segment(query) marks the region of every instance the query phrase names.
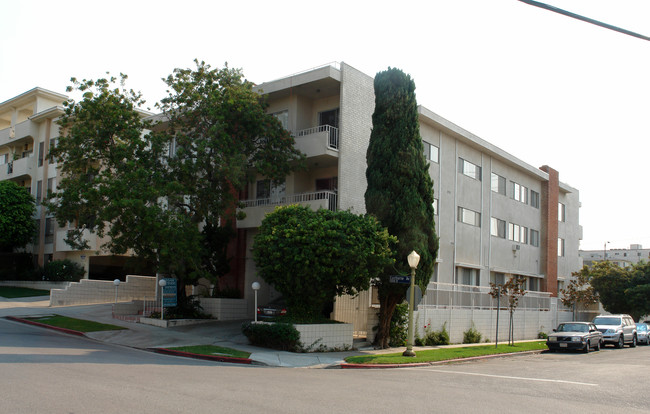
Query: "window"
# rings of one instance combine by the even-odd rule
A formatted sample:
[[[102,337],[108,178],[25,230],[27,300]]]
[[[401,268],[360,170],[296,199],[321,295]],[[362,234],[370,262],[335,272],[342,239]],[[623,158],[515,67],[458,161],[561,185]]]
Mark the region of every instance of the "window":
[[[437,163],[439,163],[439,148],[435,146],[424,141],[423,140],[424,152],[425,158],[430,161]]]
[[[540,196],[538,192],[531,190],[530,193],[530,204],[532,207],[539,208],[540,206]]]
[[[504,177],[497,175],[499,174],[492,173],[491,176],[491,188],[493,192],[495,192],[499,193],[503,195],[506,195],[506,180]]]
[[[286,184],[284,182],[277,184],[272,182],[268,179],[263,180],[258,180],[256,187],[256,199],[258,205],[263,205],[271,203],[277,204],[278,203],[282,203],[284,199],[285,193]]]
[[[45,227],[45,243],[53,243],[54,227],[54,223],[52,218],[46,218]]]
[[[565,256],[565,252],[564,239],[560,238],[558,238],[558,255],[559,257],[563,257]]]
[[[513,191],[512,198],[517,201],[527,204],[528,202],[528,188],[519,184],[515,182],[511,182]]]
[[[56,191],[56,178],[49,178],[47,182],[47,194],[49,195],[54,192]]]
[[[51,139],[50,140],[49,148],[50,154],[52,150],[56,148],[57,144],[57,139],[55,138]],[[49,163],[56,163],[56,159],[54,156],[50,155]]]
[[[530,244],[535,247],[539,247],[539,231],[531,229],[530,230]]]
[[[44,142],[40,142],[39,144],[38,161],[38,167],[39,167],[43,166],[44,152]]]
[[[490,278],[490,282],[495,284],[497,285],[501,285],[505,284],[505,275],[504,273],[496,272],[491,272]]]
[[[526,244],[528,243],[528,230],[526,227],[518,225],[513,223],[509,223],[509,232],[508,236],[509,240],[510,240]]]
[[[527,280],[528,287],[526,288],[530,291],[540,291],[540,285],[539,280],[538,278],[529,277]]]
[[[433,206],[434,214],[434,215],[438,215],[438,199],[434,198],[432,205]]]
[[[38,180],[37,182],[36,195],[36,205],[40,205],[40,204],[42,200],[42,180]]]
[[[475,286],[479,286],[480,284],[479,270],[477,269],[462,267],[457,267],[456,278],[456,284],[462,285]]]
[[[481,167],[474,164],[459,157],[459,172],[467,176],[475,179],[481,181]]]
[[[480,227],[480,213],[460,207],[458,209],[458,221],[463,223],[468,224],[475,226]]]
[[[491,217],[491,235],[497,237],[504,238],[505,240],[506,234],[506,222],[503,220],[498,219],[494,217]]]
[[[288,130],[289,123],[288,122],[289,119],[288,110],[284,110],[284,111],[277,112],[272,114],[274,117],[280,121],[280,123],[284,129]]]
[[[565,205],[562,203],[558,203],[558,220],[561,222],[565,222]]]
[[[4,154],[0,155],[0,165],[7,164],[8,162],[8,154]]]

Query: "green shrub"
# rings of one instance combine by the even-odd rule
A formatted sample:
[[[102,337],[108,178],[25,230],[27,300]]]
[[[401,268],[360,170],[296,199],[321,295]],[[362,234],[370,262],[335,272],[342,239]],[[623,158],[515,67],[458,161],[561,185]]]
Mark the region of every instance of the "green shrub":
[[[408,303],[403,303],[397,305],[393,313],[390,325],[390,332],[389,347],[400,347],[406,345],[408,330]]]
[[[245,322],[242,326],[242,332],[248,339],[252,345],[281,350],[286,351],[297,351],[300,344],[300,334],[292,324],[284,323],[261,323]]]
[[[177,306],[165,308],[165,318],[170,319],[208,319],[211,317],[204,313],[198,297],[195,295],[191,295],[183,298],[179,297],[177,302]]]
[[[432,331],[428,332],[425,338],[425,345],[429,346],[442,345],[447,345],[450,343],[450,339],[448,331],[446,329],[446,321],[440,331]]]
[[[43,271],[43,280],[48,281],[66,281],[77,282],[84,276],[85,272],[82,266],[65,258],[64,260],[58,260],[52,261],[46,264]]]
[[[541,330],[538,334],[538,339],[548,339],[548,334],[542,331]]]
[[[482,334],[476,330],[474,323],[472,321],[472,325],[470,329],[464,332],[463,337],[463,343],[466,344],[476,343],[480,343],[482,339]]]

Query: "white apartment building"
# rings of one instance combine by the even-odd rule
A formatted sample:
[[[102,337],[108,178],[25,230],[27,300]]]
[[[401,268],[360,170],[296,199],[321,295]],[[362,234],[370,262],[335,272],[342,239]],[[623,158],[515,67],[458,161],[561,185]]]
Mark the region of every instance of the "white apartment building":
[[[615,263],[621,267],[630,267],[642,261],[646,262],[650,261],[650,249],[644,249],[641,244],[631,244],[629,248],[615,248],[607,249],[607,242],[601,250],[580,250],[579,254],[583,261],[584,265],[590,266],[596,262],[606,260]]]
[[[56,159],[48,157],[49,149],[55,145],[59,136],[59,127],[56,122],[57,118],[63,114],[63,102],[69,98],[65,95],[37,87],[22,94],[0,103],[0,181],[11,180],[23,187],[35,197],[37,208],[35,219],[37,223],[38,234],[33,244],[27,246],[27,251],[35,255],[35,262],[41,266],[53,260],[69,259],[82,265],[86,271],[86,277],[114,279],[116,274],[123,275],[127,257],[114,257],[100,251],[102,240],[93,235],[86,235],[92,250],[76,251],[66,244],[67,228],[60,229],[56,221],[41,204],[49,191],[54,191],[60,178]]]

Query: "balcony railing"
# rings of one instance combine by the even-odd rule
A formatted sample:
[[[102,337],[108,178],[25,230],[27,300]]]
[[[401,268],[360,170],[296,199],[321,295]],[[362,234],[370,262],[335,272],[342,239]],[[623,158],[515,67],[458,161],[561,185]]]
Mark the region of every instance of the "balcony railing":
[[[339,146],[339,129],[335,127],[328,125],[323,125],[321,126],[314,127],[307,129],[301,130],[295,135],[298,137],[306,136],[312,134],[322,132],[328,132],[328,148],[338,150]]]
[[[312,201],[321,200],[327,200],[328,208],[329,210],[336,211],[337,207],[337,193],[330,191],[317,191],[319,192],[301,193],[302,194],[287,195],[278,197],[247,200],[243,200],[242,202],[245,208],[249,207],[268,206],[279,205],[300,204]]]

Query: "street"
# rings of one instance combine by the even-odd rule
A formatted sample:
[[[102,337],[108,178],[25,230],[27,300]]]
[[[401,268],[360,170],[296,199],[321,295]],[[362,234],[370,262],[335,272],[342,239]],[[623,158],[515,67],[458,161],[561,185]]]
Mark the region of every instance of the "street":
[[[643,395],[650,385],[650,377],[638,369],[650,358],[650,347],[626,348],[620,351],[609,347],[601,351],[588,354],[572,353],[544,354],[489,359],[479,362],[413,368],[362,370],[275,368],[207,362],[161,355],[76,337],[0,319],[0,386],[3,396],[0,413],[169,413],[174,412],[263,413],[318,413],[471,412],[543,412],[577,410],[601,412],[625,409],[630,412],[645,410]]]

